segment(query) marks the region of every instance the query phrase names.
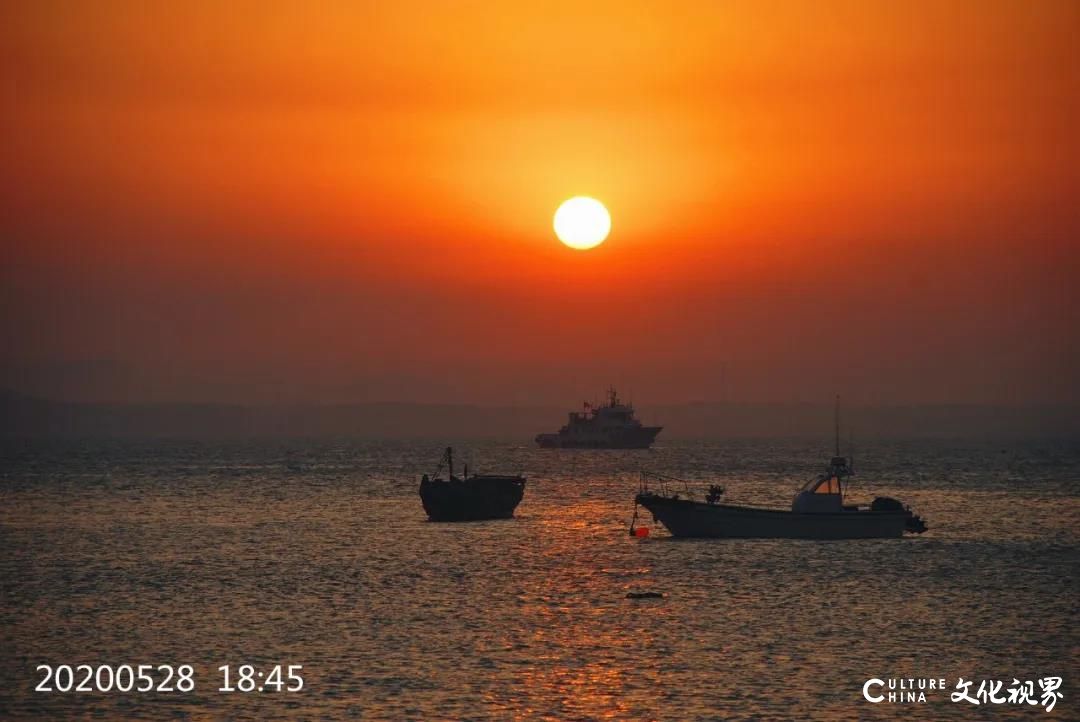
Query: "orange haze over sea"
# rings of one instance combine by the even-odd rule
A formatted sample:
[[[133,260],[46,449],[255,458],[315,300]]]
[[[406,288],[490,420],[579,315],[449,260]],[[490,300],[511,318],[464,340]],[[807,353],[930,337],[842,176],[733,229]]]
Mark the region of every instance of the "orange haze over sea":
[[[1077,283],[1080,229],[1078,2],[423,2],[343,3],[8,3],[2,15],[4,132],[0,218],[4,387],[45,395],[114,400],[571,402],[614,382],[633,388],[637,401],[829,399],[835,391],[861,402],[1079,402]],[[597,249],[573,252],[554,239],[550,218],[561,201],[577,194],[600,198],[612,214],[612,235]]]

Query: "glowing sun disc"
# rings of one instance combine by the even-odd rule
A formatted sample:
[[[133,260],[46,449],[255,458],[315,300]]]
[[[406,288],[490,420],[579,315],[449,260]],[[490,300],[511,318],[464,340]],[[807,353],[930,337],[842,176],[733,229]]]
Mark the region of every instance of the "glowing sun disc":
[[[605,240],[610,231],[611,225],[610,215],[604,205],[594,198],[578,196],[564,201],[555,212],[553,224],[556,235],[568,247],[580,250],[594,248]]]

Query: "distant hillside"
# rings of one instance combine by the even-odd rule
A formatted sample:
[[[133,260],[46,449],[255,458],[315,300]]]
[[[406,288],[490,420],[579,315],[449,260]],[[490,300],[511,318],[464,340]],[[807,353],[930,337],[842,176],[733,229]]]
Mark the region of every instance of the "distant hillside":
[[[9,392],[0,392],[0,434],[7,436],[171,436],[204,437],[276,435],[289,436],[346,435],[376,438],[424,438],[475,437],[531,440],[537,432],[556,430],[565,420],[566,410],[554,407],[489,407],[455,405],[387,403],[344,405],[272,406],[263,407],[214,404],[87,404],[45,400]],[[1000,407],[998,406],[860,406],[843,409],[844,426],[863,438],[878,436],[1017,436],[1080,437],[1080,408],[1065,406]],[[642,407],[639,412],[646,423],[660,423],[666,428],[659,439],[672,438],[819,436],[831,433],[832,406],[809,404],[699,404]]]

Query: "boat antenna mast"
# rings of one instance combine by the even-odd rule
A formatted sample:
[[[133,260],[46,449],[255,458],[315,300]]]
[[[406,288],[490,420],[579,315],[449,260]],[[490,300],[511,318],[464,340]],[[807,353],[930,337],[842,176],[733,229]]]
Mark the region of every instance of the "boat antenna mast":
[[[453,466],[452,457],[452,447],[446,447],[436,469],[430,478],[433,480],[437,479],[442,470],[444,465],[447,465],[450,478],[452,479]]]
[[[841,456],[840,439],[840,397],[838,393],[835,398],[834,417],[835,456],[831,465],[832,472],[836,477],[841,486],[841,494],[847,494],[847,488],[850,484],[849,478],[854,475],[853,464],[853,456],[850,460]],[[853,446],[849,436],[849,447]]]
[[[840,458],[840,397],[837,393],[835,400],[834,418],[835,432],[835,456]]]
[[[849,427],[849,452],[851,455],[849,463],[849,469],[851,474],[854,475],[854,464],[855,446],[853,438],[853,432]]]

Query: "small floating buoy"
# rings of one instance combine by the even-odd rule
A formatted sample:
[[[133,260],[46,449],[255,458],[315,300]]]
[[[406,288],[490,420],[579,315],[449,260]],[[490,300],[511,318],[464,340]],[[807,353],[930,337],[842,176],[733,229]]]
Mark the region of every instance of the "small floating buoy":
[[[660,592],[650,591],[644,592],[629,592],[626,594],[626,598],[631,599],[641,599],[664,598],[664,594]]]

